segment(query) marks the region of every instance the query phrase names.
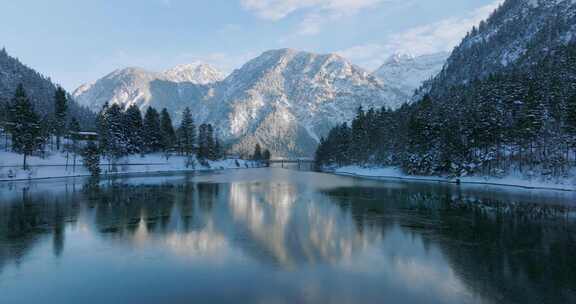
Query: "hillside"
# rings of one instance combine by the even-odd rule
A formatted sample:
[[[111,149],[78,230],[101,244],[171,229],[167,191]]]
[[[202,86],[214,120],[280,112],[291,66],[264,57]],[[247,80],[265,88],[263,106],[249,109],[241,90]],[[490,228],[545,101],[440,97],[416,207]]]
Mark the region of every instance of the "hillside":
[[[503,176],[514,174],[525,178],[559,182],[575,174],[574,165],[576,153],[576,47],[576,4],[572,1],[548,1],[508,0],[487,20],[471,31],[450,57],[442,72],[419,91],[423,97],[418,102],[394,112],[380,111],[358,115],[349,128],[333,129],[331,138],[318,150],[321,163],[330,164],[345,162],[357,164],[375,163],[386,166],[399,166],[408,174],[464,176],[468,175]],[[351,147],[335,152],[329,150],[337,144]]]
[[[42,116],[51,115],[54,110],[54,94],[56,90],[56,85],[48,78],[23,64],[17,59],[9,55],[4,48],[0,52],[0,101],[8,101],[12,99],[17,86],[22,83],[37,112]],[[68,110],[71,116],[77,117],[80,122],[86,127],[92,127],[92,123],[95,116],[92,112],[71,100],[69,103]]]

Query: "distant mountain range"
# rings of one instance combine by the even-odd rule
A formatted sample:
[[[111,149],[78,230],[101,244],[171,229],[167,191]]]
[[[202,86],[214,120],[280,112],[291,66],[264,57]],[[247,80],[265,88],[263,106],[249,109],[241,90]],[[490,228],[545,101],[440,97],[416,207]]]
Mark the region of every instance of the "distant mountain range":
[[[213,67],[205,64],[190,64],[186,65],[180,65],[161,73],[149,71],[141,68],[133,67],[114,71],[94,83],[82,85],[74,91],[73,95],[78,102],[97,113],[105,103],[118,104],[125,108],[133,104],[137,105],[143,110],[150,106],[157,108],[168,108],[172,114],[177,116],[186,106],[195,107],[206,107],[197,103],[210,97],[212,85],[224,78],[223,74]]]
[[[398,89],[404,94],[406,99],[410,99],[414,94],[415,90],[419,88],[424,82],[431,79],[440,73],[450,53],[446,52],[418,56],[414,56],[407,54],[396,54],[390,57],[379,69],[374,72],[374,75],[385,84]]]
[[[331,54],[322,55],[288,49],[267,51],[224,78],[217,69],[208,65],[183,65],[161,73],[147,71],[139,68],[129,68],[116,71],[93,83],[79,87],[73,94],[77,100],[94,111],[98,111],[104,103],[115,103],[125,107],[136,104],[143,110],[149,106],[168,109],[177,122],[184,107],[192,107],[197,123],[210,122],[216,125],[219,135],[231,148],[232,152],[249,153],[257,142],[272,151],[275,156],[311,156],[319,140],[334,125],[348,121],[353,118],[359,106],[396,108],[410,99],[410,93],[420,85],[422,80],[430,78],[441,69],[443,55],[420,57],[390,61],[378,70],[377,77],[337,55]]]

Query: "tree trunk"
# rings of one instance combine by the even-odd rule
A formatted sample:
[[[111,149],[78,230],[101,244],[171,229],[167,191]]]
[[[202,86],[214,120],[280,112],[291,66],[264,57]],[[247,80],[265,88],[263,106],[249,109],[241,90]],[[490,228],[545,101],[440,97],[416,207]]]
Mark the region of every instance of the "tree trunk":
[[[23,156],[23,170],[26,170],[27,166],[27,153],[24,153]]]

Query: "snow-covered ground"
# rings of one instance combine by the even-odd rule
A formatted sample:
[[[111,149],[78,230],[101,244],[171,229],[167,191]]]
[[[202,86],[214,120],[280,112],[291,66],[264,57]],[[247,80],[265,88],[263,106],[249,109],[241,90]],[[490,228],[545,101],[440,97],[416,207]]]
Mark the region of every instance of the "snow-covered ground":
[[[58,154],[54,153],[45,158],[33,156],[28,158],[29,170],[22,170],[22,155],[10,152],[1,151],[0,154],[0,181],[8,181],[34,179],[40,179],[77,176],[89,176],[90,174],[83,165],[81,156],[76,158],[76,166],[73,166],[73,156],[69,155],[67,162],[66,154]],[[209,162],[209,166],[201,166],[198,161],[194,161],[194,166],[186,166],[186,157],[178,156],[172,156],[167,159],[163,154],[153,154],[142,157],[137,155],[133,156],[125,157],[117,161],[115,166],[109,165],[107,160],[103,159],[101,162],[101,171],[103,175],[122,174],[149,173],[175,172],[192,171],[202,171],[245,168],[255,167],[254,163],[250,161],[230,159]]]
[[[453,178],[438,176],[414,176],[405,174],[399,168],[393,167],[370,167],[348,166],[333,170],[335,174],[356,176],[370,178],[390,178],[412,180],[433,181],[450,182],[455,183],[459,181],[460,183],[511,186],[529,188],[536,188],[562,190],[576,191],[576,179],[575,175],[571,178],[544,180],[535,178],[529,179],[519,174],[510,174],[504,177],[469,176],[467,177]]]

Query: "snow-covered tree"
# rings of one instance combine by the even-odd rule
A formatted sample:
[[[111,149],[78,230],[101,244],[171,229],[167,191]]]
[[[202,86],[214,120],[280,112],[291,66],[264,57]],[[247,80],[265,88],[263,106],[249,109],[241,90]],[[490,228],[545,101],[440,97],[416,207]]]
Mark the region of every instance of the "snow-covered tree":
[[[102,147],[105,154],[111,160],[115,160],[122,156],[127,155],[129,142],[127,136],[124,124],[124,115],[118,104],[113,104],[112,106],[108,107],[102,116],[101,121],[103,130],[102,131],[106,140],[105,144]]]
[[[93,176],[98,176],[101,170],[100,167],[100,156],[98,147],[92,142],[89,142],[82,152],[83,161],[85,166]]]
[[[23,168],[27,170],[27,157],[37,150],[42,143],[40,124],[38,116],[34,111],[34,109],[22,85],[19,85],[16,90],[14,98],[13,98],[10,111],[9,128],[12,135],[13,149],[16,152],[23,154]]]
[[[256,144],[254,150],[254,154],[253,152],[252,159],[255,161],[261,161],[263,160],[262,149],[260,145],[261,144]]]
[[[151,106],[146,112],[144,119],[143,126],[143,134],[144,144],[147,152],[157,152],[161,150],[162,146],[162,136],[160,124],[160,117],[157,111]]]
[[[163,151],[170,151],[174,146],[176,142],[176,134],[174,130],[171,118],[166,108],[164,108],[161,113],[160,123],[161,139],[161,143]]]
[[[134,154],[143,152],[144,148],[143,137],[143,121],[141,112],[137,105],[131,105],[126,111],[124,115],[125,117],[125,127],[127,139],[129,144],[127,148],[129,154]]]
[[[67,117],[68,103],[66,91],[62,87],[57,87],[54,97],[54,131],[56,138],[56,144],[57,150],[60,150],[61,139],[64,135],[66,131],[67,121]]]
[[[196,143],[196,127],[193,120],[190,109],[188,107],[184,110],[181,124],[177,131],[178,145],[181,153],[189,156],[194,152],[194,148]]]
[[[203,124],[199,126],[198,143],[198,157],[201,159],[211,159],[212,157],[213,142],[212,133],[212,129],[211,125],[207,124]]]

